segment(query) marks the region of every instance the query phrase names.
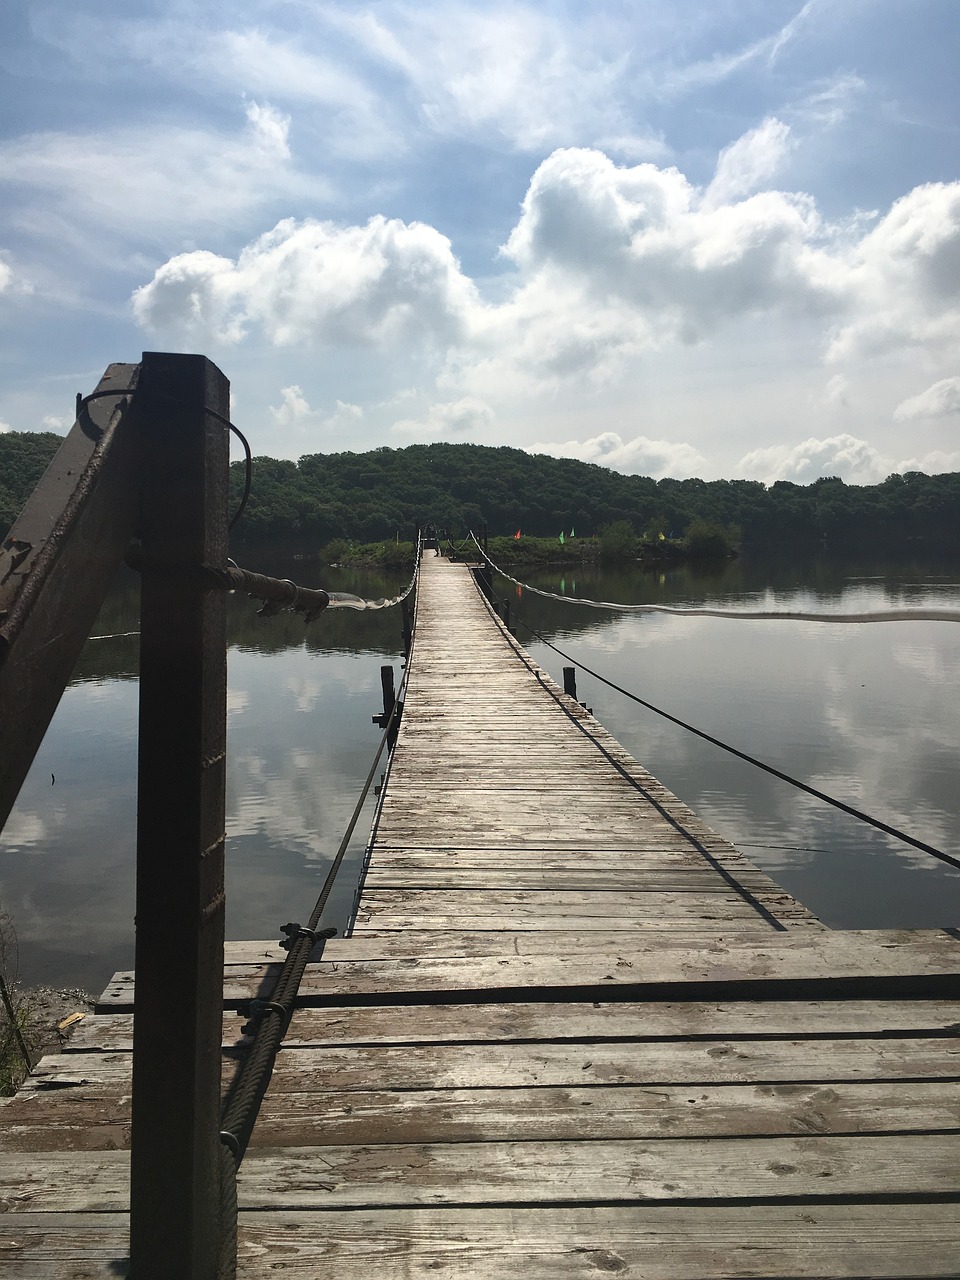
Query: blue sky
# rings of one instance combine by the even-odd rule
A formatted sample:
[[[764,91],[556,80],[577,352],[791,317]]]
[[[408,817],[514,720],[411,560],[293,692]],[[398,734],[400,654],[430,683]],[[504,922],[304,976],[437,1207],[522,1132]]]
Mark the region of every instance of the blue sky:
[[[826,473],[869,484],[896,470],[960,470],[960,4],[955,0],[701,0],[517,4],[215,0],[142,3],[7,0],[0,14],[0,324],[0,430],[67,429],[74,392],[92,389],[106,364],[152,350],[203,351],[232,379],[235,419],[258,453],[285,456],[438,440],[514,445],[652,475],[809,480]]]

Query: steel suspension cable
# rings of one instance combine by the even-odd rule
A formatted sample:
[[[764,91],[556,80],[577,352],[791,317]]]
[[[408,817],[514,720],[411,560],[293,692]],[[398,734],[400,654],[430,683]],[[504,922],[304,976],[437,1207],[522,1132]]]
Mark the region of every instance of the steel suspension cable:
[[[695,606],[673,606],[650,603],[636,604],[594,600],[545,591],[515,578],[495,563],[482,548],[472,530],[470,536],[477,550],[491,568],[505,578],[530,593],[569,604],[628,613],[661,613],[678,616],[703,616],[744,620],[806,621],[828,623],[859,623],[905,621],[939,621],[960,623],[960,609],[914,609],[871,611],[867,613],[830,613],[802,611],[721,609]]]

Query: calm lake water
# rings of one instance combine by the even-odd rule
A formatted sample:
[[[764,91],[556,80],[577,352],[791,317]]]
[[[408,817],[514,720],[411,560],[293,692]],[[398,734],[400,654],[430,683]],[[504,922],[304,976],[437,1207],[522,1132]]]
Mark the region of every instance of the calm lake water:
[[[752,768],[626,699],[583,671],[590,666],[656,706],[955,856],[960,848],[960,624],[924,621],[851,624],[615,613],[544,599],[498,578],[495,588],[510,599],[513,613],[571,656],[564,659],[518,625],[518,637],[559,681],[570,660],[578,667],[578,695],[636,757],[713,826],[835,928],[960,926],[960,873]],[[399,679],[399,611],[327,613],[308,628],[292,614],[259,620],[253,601],[230,599],[227,937],[273,938],[280,923],[308,915],[349,818],[379,739],[380,665],[392,661]],[[0,904],[17,927],[22,980],[102,989],[114,970],[132,967],[136,796],[137,639],[90,640],[0,841]],[[821,553],[804,559],[747,555],[713,573],[577,570],[537,574],[530,583],[566,596],[695,607],[853,613],[891,609],[960,607],[960,564],[927,560],[856,560]],[[310,584],[372,596],[393,595],[404,579],[346,573],[275,555],[254,566]],[[119,581],[94,630],[100,635],[137,630],[137,582],[131,574]],[[369,805],[358,826],[344,880],[324,923],[343,923],[372,813]]]

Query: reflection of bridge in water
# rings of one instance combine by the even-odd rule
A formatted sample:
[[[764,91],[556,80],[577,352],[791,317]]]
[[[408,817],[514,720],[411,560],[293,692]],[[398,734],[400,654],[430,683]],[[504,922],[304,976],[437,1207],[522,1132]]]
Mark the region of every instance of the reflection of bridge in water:
[[[325,942],[300,929],[304,969],[291,1019],[252,1131],[226,1143],[247,1150],[239,1171],[238,1275],[348,1276],[589,1277],[608,1272],[657,1277],[956,1276],[960,1167],[957,1163],[960,945],[952,932],[831,932],[670,794],[528,656],[488,607],[465,567],[427,555],[422,566],[403,712],[350,937]],[[46,1058],[2,1113],[3,1252],[10,1275],[121,1275],[127,1253],[133,975],[117,975],[64,1051]],[[286,953],[270,941],[226,944],[221,1058],[230,1091],[249,1046],[239,1008],[264,995],[253,1021],[287,1020],[275,980]],[[163,1024],[144,1022],[149,1051],[161,1057],[180,1047],[181,992],[171,987]],[[158,1261],[136,1275],[215,1275],[201,1260],[189,1271],[168,1269],[158,1237]]]

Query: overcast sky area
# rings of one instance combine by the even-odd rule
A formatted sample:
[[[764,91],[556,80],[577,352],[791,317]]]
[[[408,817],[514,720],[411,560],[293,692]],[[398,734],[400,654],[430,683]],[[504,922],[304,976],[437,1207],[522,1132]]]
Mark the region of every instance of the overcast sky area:
[[[110,361],[137,361],[143,349],[204,352],[231,378],[234,417],[257,453],[281,457],[443,440],[524,447],[654,476],[810,481],[822,474],[872,484],[894,471],[960,471],[960,6],[957,0],[612,0],[530,4],[179,0],[5,0],[0,11],[0,318],[0,430],[67,430],[76,391],[90,391]]]

